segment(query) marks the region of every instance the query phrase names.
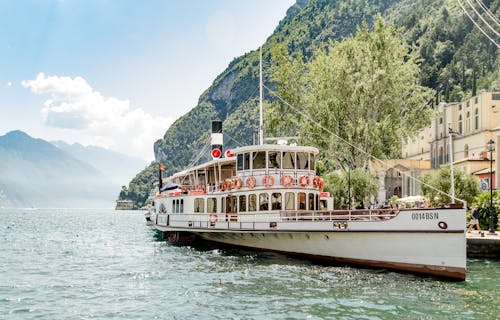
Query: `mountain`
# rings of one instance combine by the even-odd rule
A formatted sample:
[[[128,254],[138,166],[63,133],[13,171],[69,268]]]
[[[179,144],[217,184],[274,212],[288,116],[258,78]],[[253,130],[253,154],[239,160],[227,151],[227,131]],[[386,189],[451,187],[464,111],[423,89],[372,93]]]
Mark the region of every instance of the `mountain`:
[[[75,158],[83,162],[90,164],[104,175],[114,184],[118,186],[126,185],[136,174],[139,171],[146,167],[146,162],[142,159],[135,157],[128,156],[123,154],[95,146],[84,146],[78,143],[69,144],[63,141],[52,141],[51,143],[60,149],[66,152]]]
[[[115,198],[117,186],[109,181],[101,172],[90,165],[79,160],[48,142],[41,139],[36,139],[21,131],[12,131],[0,137],[0,206],[31,207],[113,207]]]
[[[355,33],[357,27],[365,21],[370,26],[377,15],[394,22],[401,30],[412,50],[420,56],[421,84],[436,90],[436,101],[459,101],[464,97],[473,95],[478,89],[490,89],[494,86],[499,86],[499,61],[498,48],[488,40],[468,18],[457,1],[449,0],[311,0],[299,1],[288,10],[287,14],[263,46],[264,82],[267,87],[273,88],[270,71],[270,50],[278,44],[285,44],[291,57],[301,54],[306,60],[311,57],[312,51],[330,41],[339,41]],[[252,143],[258,130],[258,90],[259,62],[258,51],[253,51],[233,60],[206,91],[201,94],[197,106],[173,123],[162,138],[154,143],[155,161],[164,163],[166,175],[186,167],[202,151],[209,140],[210,120],[222,119],[225,136],[224,144],[228,148]],[[121,193],[120,197],[134,199],[142,204],[147,196],[145,182],[154,177],[153,163],[130,182],[128,190]],[[495,16],[499,16],[499,0],[483,0],[482,2]],[[489,19],[483,10],[482,15],[482,19]],[[268,102],[272,98],[265,94],[265,98]],[[469,15],[474,13],[469,9]]]

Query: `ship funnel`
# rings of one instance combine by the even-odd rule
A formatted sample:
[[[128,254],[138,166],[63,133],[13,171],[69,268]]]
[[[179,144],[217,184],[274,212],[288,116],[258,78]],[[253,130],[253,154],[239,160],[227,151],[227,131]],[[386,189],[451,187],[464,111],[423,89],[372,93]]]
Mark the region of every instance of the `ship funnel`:
[[[222,155],[223,140],[222,125],[222,121],[218,120],[213,120],[212,123],[211,145],[212,147],[211,154],[213,159],[217,159],[221,157]]]

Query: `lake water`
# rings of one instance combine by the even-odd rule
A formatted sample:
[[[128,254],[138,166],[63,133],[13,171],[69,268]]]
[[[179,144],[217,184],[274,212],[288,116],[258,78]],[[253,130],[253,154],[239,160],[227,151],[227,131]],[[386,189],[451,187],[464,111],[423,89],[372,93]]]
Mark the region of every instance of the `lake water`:
[[[468,260],[467,281],[458,283],[379,270],[324,266],[286,257],[278,254],[224,249],[206,245],[180,246],[168,244],[152,229],[146,226],[142,212],[93,209],[50,209],[36,210],[0,209],[0,319],[286,319],[497,319],[500,315],[500,261],[484,260]]]

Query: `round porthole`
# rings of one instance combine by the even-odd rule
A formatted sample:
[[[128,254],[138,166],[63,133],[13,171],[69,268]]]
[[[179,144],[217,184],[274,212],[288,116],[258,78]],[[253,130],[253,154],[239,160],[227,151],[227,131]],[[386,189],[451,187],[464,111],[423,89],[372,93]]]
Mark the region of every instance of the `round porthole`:
[[[439,228],[443,229],[447,229],[448,227],[447,223],[443,221],[440,221],[438,224]]]

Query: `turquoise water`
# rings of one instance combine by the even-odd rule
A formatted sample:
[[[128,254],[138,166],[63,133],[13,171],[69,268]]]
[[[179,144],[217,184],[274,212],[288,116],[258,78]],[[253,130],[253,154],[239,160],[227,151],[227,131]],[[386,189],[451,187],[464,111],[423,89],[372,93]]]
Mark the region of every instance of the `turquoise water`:
[[[271,253],[244,252],[196,244],[192,246],[175,246],[162,241],[155,231],[145,225],[143,213],[130,211],[57,209],[29,210],[0,209],[0,319],[286,319],[498,319],[500,312],[500,261],[484,260],[468,260],[468,281],[456,283],[379,270],[324,266]]]

